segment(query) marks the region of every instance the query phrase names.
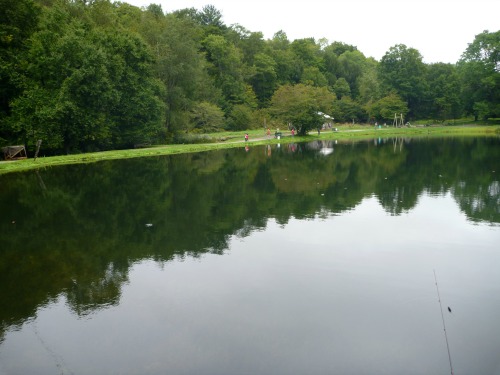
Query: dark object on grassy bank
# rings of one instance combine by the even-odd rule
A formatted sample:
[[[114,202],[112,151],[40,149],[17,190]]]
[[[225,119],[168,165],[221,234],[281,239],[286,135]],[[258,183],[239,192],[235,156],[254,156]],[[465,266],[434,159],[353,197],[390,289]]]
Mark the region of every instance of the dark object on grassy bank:
[[[5,160],[13,160],[26,159],[27,157],[26,149],[25,149],[24,145],[18,145],[14,146],[11,146],[3,147],[2,150],[4,157]]]

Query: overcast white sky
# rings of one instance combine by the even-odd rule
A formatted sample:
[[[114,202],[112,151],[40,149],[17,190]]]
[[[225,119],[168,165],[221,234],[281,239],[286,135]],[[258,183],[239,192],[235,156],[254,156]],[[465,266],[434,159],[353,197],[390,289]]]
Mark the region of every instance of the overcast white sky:
[[[265,39],[271,39],[276,31],[283,30],[287,35],[289,40],[312,37],[317,41],[321,38],[326,38],[329,42],[338,41],[356,46],[366,56],[379,60],[393,45],[402,44],[418,50],[426,63],[442,62],[449,63],[456,63],[469,44],[474,41],[474,36],[486,30],[492,32],[500,30],[500,0],[312,0],[251,0],[121,0],[130,4],[141,7],[152,3],[160,4],[165,12],[169,13],[175,10],[193,7],[200,10],[206,5],[214,5],[222,14],[224,23],[229,26],[236,23],[253,32],[262,31]]]

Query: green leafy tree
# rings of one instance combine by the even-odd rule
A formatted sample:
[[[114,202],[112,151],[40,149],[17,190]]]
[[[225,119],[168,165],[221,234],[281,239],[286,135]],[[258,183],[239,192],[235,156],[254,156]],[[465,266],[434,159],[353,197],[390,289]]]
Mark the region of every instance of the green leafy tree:
[[[200,23],[206,26],[210,26],[215,27],[221,29],[225,29],[225,25],[222,20],[223,16],[221,12],[213,5],[207,5],[202,8],[202,11],[198,13]]]
[[[462,96],[465,104],[466,111],[470,114],[474,114],[476,119],[480,118],[496,117],[500,117],[500,31],[490,32],[486,31],[477,35],[472,43],[471,42],[463,54],[458,64],[462,82],[463,92]]]
[[[383,56],[378,67],[379,76],[387,92],[394,90],[407,103],[409,111],[409,116],[417,118],[422,115],[427,91],[425,76],[425,65],[422,61],[422,56],[416,49],[406,47],[403,43],[390,48],[388,52]]]
[[[339,71],[338,57],[332,50],[330,46],[327,46],[323,51],[323,57],[322,55],[323,60],[324,74],[328,81],[328,84],[333,87],[337,79]]]
[[[266,107],[277,86],[277,64],[271,56],[263,53],[258,53],[254,59],[254,73],[250,79],[253,89],[261,107]]]
[[[224,112],[220,108],[213,104],[208,102],[200,102],[193,106],[190,114],[191,118],[191,122],[193,125],[195,130],[198,130],[204,132],[216,131],[222,128],[224,124]]]
[[[235,130],[242,130],[247,129],[254,128],[254,111],[249,106],[242,104],[238,104],[240,105],[235,105],[232,109],[228,119],[228,129]]]
[[[299,83],[301,72],[301,68],[298,57],[292,52],[289,41],[286,35],[283,31],[280,31],[275,34],[271,40],[267,41],[267,45],[270,51],[269,53],[276,63],[277,84],[281,85],[295,83]]]
[[[23,94],[13,104],[13,116],[23,137],[29,143],[43,138],[45,146],[66,151],[126,147],[151,139],[162,125],[163,108],[159,97],[162,89],[152,76],[152,59],[144,42],[135,34],[104,29],[85,22],[87,8],[69,3],[47,8],[42,19],[42,29],[32,36],[30,49],[27,55],[30,62],[23,77]]]
[[[381,91],[380,83],[378,77],[377,72],[377,68],[378,62],[372,58],[368,58],[366,62],[364,70],[362,74],[358,79],[358,84],[359,94],[358,101],[363,104],[376,101],[376,100],[380,99]]]
[[[110,64],[108,71],[113,72],[113,87],[119,94],[120,102],[111,112],[112,117],[116,125],[113,130],[113,141],[114,147],[129,147],[142,142],[155,142],[159,139],[164,122],[165,105],[162,100],[164,96],[164,87],[161,82],[154,77],[153,59],[143,39],[136,34],[123,32],[119,33],[106,34],[105,41],[108,47],[107,54]],[[123,67],[123,71],[116,71],[117,66]],[[114,61],[113,56],[121,56]],[[117,77],[115,72],[119,72]]]
[[[166,88],[164,100],[166,107],[166,131],[170,133],[185,130],[191,127],[189,113],[195,103],[202,101],[217,102],[220,98],[207,71],[207,64],[204,56],[201,51],[200,35],[201,29],[191,18],[181,17],[177,15],[157,16],[151,13],[148,17],[143,17],[141,32],[154,55],[155,74]]]
[[[318,67],[312,67],[308,66],[303,69],[303,72],[300,81],[304,84],[311,85],[319,87],[323,87],[328,85],[328,82],[326,78],[323,73],[322,73]]]
[[[350,96],[351,92],[351,90],[349,84],[346,80],[345,78],[341,77],[336,82],[333,87],[333,89],[338,99],[342,99],[341,98],[346,96]]]
[[[206,51],[209,68],[209,74],[214,78],[216,86],[221,89],[226,101],[222,107],[228,108],[233,104],[239,104],[244,103],[246,87],[244,79],[244,66],[242,62],[242,56],[240,51],[235,46],[222,36],[211,34],[203,41],[203,45]]]
[[[356,50],[350,51],[348,50],[340,55],[338,58],[338,77],[344,78],[348,82],[350,89],[352,98],[357,98],[359,95],[358,81],[362,75],[365,70],[366,60],[365,56],[360,52]]]
[[[185,9],[174,12],[177,17],[184,18],[188,18],[196,23],[201,26],[202,32],[204,37],[211,35],[224,35],[227,31],[227,27],[222,20],[223,16],[221,12],[215,6],[211,5],[206,5],[199,11],[193,8]]]
[[[399,117],[402,113],[404,117],[408,112],[408,108],[406,102],[401,99],[397,94],[392,93],[384,97],[368,106],[367,105],[367,110],[369,114],[370,118],[380,121],[388,122],[392,122],[395,116],[395,115]]]
[[[491,114],[491,104],[485,101],[476,101],[473,106],[473,112],[476,119],[478,119],[487,120],[488,118]]]
[[[0,0],[0,140],[14,137],[15,131],[7,122],[8,116],[10,116],[12,101],[21,94],[21,89],[17,84],[18,76],[28,63],[25,58],[25,54],[29,37],[35,30],[38,24],[39,10],[32,0]]]
[[[144,14],[142,10],[125,2],[112,2],[112,9],[116,16],[116,22],[108,26],[111,30],[116,30],[118,25],[124,29],[131,31],[136,31],[140,29],[141,20]],[[145,14],[151,13],[149,6]],[[158,13],[157,11],[152,13]]]
[[[427,66],[427,75],[426,79],[430,87],[429,94],[430,98],[429,103],[428,117],[438,120],[444,120],[452,118],[458,118],[462,113],[462,107],[460,95],[460,80],[456,66],[451,64],[438,63],[436,64],[431,64]]]
[[[366,115],[364,110],[362,106],[357,102],[348,96],[344,96],[339,100],[335,101],[333,107],[333,113],[334,117],[337,121],[346,122],[359,122],[365,119]]]
[[[317,44],[314,38],[306,38],[302,39],[295,39],[290,45],[290,50],[293,56],[293,62],[297,71],[296,75],[291,82],[292,83],[305,82],[311,78],[311,73],[316,69],[321,70],[323,62],[321,48],[319,44]],[[319,77],[314,73],[312,78],[316,79]],[[307,76],[303,79],[302,77],[305,72]]]
[[[161,4],[153,4],[148,5],[147,8],[146,7],[147,13],[153,14],[152,15],[158,19],[160,19],[164,18],[164,13]]]
[[[242,52],[242,60],[247,66],[253,66],[255,57],[259,54],[264,53],[266,45],[263,36],[263,32],[252,32],[242,26],[237,24],[231,26],[228,30],[226,37]]]
[[[348,66],[348,58],[344,58],[343,67],[341,67],[341,63],[339,61],[339,57],[346,52],[352,52],[357,51],[356,47],[340,42],[334,42],[322,48],[322,67],[324,71],[325,76],[328,80],[330,86],[333,86],[338,78],[342,76],[346,79],[345,73]]]
[[[336,99],[335,95],[333,94],[325,87],[320,88],[301,84],[295,85],[285,85],[280,87],[273,96],[270,109],[273,114],[284,122],[291,125],[296,128],[299,134],[304,135],[312,129],[316,129],[322,125],[324,118],[322,113],[331,113],[333,104]]]
[[[102,114],[107,106],[112,107],[118,103],[118,97],[112,92],[110,78],[106,69],[107,59],[102,50],[95,49],[90,40],[90,36],[79,23],[71,20],[66,12],[66,27],[59,33],[47,30],[40,31],[34,35],[28,57],[32,62],[26,72],[23,84],[25,88],[23,94],[13,103],[14,117],[21,126],[20,130],[27,143],[42,139],[49,148],[63,148],[66,152],[80,147],[79,143],[92,140],[102,140],[111,136],[111,125]]]
[[[301,64],[302,68],[306,67],[320,67],[322,61],[321,57],[320,46],[315,42],[314,38],[304,38],[302,39],[296,39],[291,43],[290,47],[292,51],[298,58]]]
[[[345,53],[346,52],[352,52],[357,51],[357,47],[339,41],[335,41],[330,44],[327,48],[327,49],[337,56],[339,56]]]

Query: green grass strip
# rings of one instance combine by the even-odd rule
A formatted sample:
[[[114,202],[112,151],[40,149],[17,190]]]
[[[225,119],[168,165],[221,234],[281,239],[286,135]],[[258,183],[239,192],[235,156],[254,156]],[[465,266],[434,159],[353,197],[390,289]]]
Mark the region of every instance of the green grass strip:
[[[291,136],[290,132],[282,130],[283,136],[280,140],[274,138],[274,130],[269,138],[262,129],[237,132],[223,132],[210,134],[211,143],[163,145],[147,148],[109,151],[47,157],[41,157],[36,160],[32,159],[26,159],[14,161],[0,161],[0,174],[25,171],[62,165],[99,162],[99,161],[168,155],[174,154],[200,152],[212,150],[240,147],[282,143],[288,143],[307,142],[317,140],[336,140],[341,142],[379,138],[410,137],[486,136],[500,136],[500,125],[486,126],[434,126],[430,127],[420,126],[398,128],[386,127],[379,129],[369,126],[353,126],[337,126],[338,131],[328,130],[323,130],[319,136],[315,130],[306,136]],[[249,142],[244,142],[244,134],[249,133]]]

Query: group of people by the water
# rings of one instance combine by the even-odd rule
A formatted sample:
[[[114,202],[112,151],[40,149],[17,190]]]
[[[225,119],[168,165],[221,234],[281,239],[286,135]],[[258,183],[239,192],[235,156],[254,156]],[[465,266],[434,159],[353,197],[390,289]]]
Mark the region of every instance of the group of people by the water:
[[[279,128],[277,128],[274,134],[274,138],[278,138],[277,139],[281,138],[282,134]],[[266,130],[266,134],[269,138],[271,136],[271,132],[270,128],[267,128]],[[249,138],[249,134],[247,133],[246,132],[244,138],[245,142],[248,142]],[[295,128],[292,128],[290,132],[292,136],[295,136],[296,131]]]

